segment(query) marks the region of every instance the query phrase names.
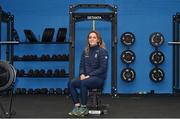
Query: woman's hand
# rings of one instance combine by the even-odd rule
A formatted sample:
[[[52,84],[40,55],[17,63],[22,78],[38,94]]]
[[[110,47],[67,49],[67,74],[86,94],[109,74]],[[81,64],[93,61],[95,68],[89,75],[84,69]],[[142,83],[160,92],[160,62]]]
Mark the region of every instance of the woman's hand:
[[[90,77],[89,75],[86,76],[83,74],[80,75],[80,80],[82,80],[86,79]]]

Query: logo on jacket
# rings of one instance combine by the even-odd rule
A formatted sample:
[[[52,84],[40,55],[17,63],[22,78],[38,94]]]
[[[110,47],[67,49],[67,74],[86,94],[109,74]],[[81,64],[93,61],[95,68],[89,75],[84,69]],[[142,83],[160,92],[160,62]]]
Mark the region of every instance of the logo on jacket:
[[[97,58],[97,56],[99,55],[95,54],[95,58]]]

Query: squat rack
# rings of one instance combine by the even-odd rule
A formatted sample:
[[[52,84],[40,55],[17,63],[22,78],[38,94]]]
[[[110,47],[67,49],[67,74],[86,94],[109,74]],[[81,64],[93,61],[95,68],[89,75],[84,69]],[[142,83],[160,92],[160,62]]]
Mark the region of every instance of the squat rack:
[[[176,15],[173,15],[173,22],[172,20],[173,24],[173,42],[170,42],[168,43],[173,45],[173,65],[172,63],[173,67],[173,78],[172,76],[173,80],[173,91],[174,93],[179,92],[180,92],[180,76],[179,74],[180,70],[180,66],[179,62],[180,58],[179,52],[180,54],[179,50],[180,40],[179,29],[180,31],[179,27],[180,28],[179,24],[180,26],[180,13],[176,13]]]
[[[1,49],[1,45],[5,44],[6,46],[6,61],[10,61],[10,63],[12,63],[13,49],[13,41],[12,43],[13,38],[14,22],[14,14],[13,16],[10,12],[6,12],[2,10],[1,5],[0,7],[0,60],[1,58],[1,52],[2,54]],[[6,26],[7,32],[5,41],[3,38],[2,40],[2,23],[6,23],[8,25]]]
[[[117,94],[117,6],[113,6],[106,4],[79,4],[77,5],[70,5],[69,9],[70,19],[70,23],[69,27],[70,31],[69,36],[70,34],[70,44],[71,44],[69,48],[70,50],[70,62],[69,71],[70,79],[71,81],[74,77],[74,69],[75,47],[75,26],[76,24],[74,23],[88,20],[99,20],[111,22],[111,28],[112,34],[111,39],[112,55],[111,59],[112,65],[111,63],[112,68],[111,77],[111,94],[114,96],[118,95]],[[97,9],[95,8],[108,9],[111,11],[109,12],[77,12],[77,10],[82,9]]]

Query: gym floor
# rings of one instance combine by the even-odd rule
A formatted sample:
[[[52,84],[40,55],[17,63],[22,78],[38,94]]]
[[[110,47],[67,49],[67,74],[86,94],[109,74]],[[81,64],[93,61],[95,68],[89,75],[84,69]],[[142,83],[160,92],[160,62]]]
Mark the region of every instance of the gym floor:
[[[110,97],[112,96],[105,95],[100,97],[102,101],[103,104],[110,104],[108,114],[103,115],[99,116],[95,115],[88,115],[88,117],[113,118],[176,118],[180,117],[179,108],[180,110],[180,96],[168,95],[121,95],[115,98]],[[70,117],[66,114],[72,109],[73,105],[70,97],[68,96],[46,95],[16,95],[15,94],[13,103],[12,110],[16,112],[15,116],[12,117],[19,118],[65,118]],[[1,96],[0,99],[2,104],[5,108],[7,111],[9,97],[5,96]]]

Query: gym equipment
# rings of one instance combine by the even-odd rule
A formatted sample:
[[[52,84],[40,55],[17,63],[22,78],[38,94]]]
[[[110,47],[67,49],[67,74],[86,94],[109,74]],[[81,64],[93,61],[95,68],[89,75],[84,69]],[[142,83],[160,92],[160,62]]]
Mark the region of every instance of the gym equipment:
[[[54,88],[50,88],[49,91],[50,96],[51,95],[55,94],[55,92]]]
[[[155,65],[159,65],[163,63],[165,59],[165,58],[164,54],[160,51],[155,51],[151,53],[150,58],[151,63]]]
[[[34,72],[31,68],[28,72],[28,76],[31,77],[33,77],[34,76]]]
[[[150,37],[150,42],[152,46],[157,47],[161,46],[164,42],[164,35],[163,37],[162,33],[158,32],[155,32],[151,34]]]
[[[21,60],[27,61],[38,60],[38,59],[37,55],[23,55]]]
[[[60,57],[62,57],[62,61],[68,61],[69,60],[68,55],[64,54]]]
[[[16,94],[21,94],[21,88],[16,88],[15,93]]]
[[[31,87],[30,89],[28,89],[27,93],[31,95],[35,94],[34,93],[34,91]]]
[[[13,39],[16,41],[20,41],[19,35],[18,34],[16,30],[17,29],[13,29],[12,34]]]
[[[42,36],[42,40],[40,41],[45,42],[51,42],[53,39],[53,37],[55,29],[53,28],[45,28],[45,29]]]
[[[56,39],[56,42],[65,42],[66,38],[67,28],[59,28],[58,31]]]
[[[163,80],[165,76],[164,71],[160,68],[156,67],[154,68],[150,71],[150,75],[149,75],[151,80],[155,82],[159,82]]]
[[[34,90],[34,94],[40,94],[41,93],[41,89],[39,88],[37,88]]]
[[[51,59],[52,61],[56,61],[57,59],[57,55],[53,54],[55,55],[52,55]]]
[[[135,35],[131,32],[126,32],[122,34],[121,38],[121,42],[126,46],[130,46],[134,44],[135,40]]]
[[[32,31],[28,29],[26,29],[25,28],[24,33],[26,37],[27,40],[28,38],[29,42],[35,43],[33,42],[38,42],[37,38],[36,37]]]
[[[35,77],[39,77],[40,72],[39,69],[35,69],[33,73],[34,78]]]
[[[41,88],[40,90],[40,94],[48,94],[48,89],[46,88]]]
[[[45,70],[43,69],[42,68],[39,72],[39,76],[41,77],[45,77]]]
[[[135,53],[131,50],[126,50],[122,52],[121,57],[122,62],[126,64],[130,64],[134,62],[135,60]]]
[[[179,61],[180,57],[179,53],[180,53],[179,49],[180,41],[180,34],[179,36],[180,32],[179,34],[180,28],[180,14],[178,11],[174,16],[173,14],[172,24],[173,28],[172,26],[173,35],[172,40],[173,38],[172,42],[168,42],[168,43],[173,45],[172,47],[173,53],[172,51],[173,55],[173,62],[172,60],[173,67],[172,74],[173,84],[172,88],[173,86],[173,93],[178,93],[179,95],[180,89],[180,73],[179,75],[180,68]]]
[[[9,63],[0,61],[0,92],[3,91],[7,90],[13,87],[16,79],[16,71],[14,67],[10,64]]]
[[[21,93],[19,94],[27,94],[27,92],[26,88],[21,88]]]
[[[0,108],[2,113],[1,113],[0,117],[4,118],[5,117],[9,118],[14,115],[15,115],[15,112],[12,111],[13,95],[14,86],[16,78],[16,72],[15,68],[11,65],[12,61],[13,47],[13,45],[18,43],[20,42],[14,41],[13,40],[13,35],[12,31],[14,28],[14,14],[13,16],[10,12],[6,12],[2,10],[1,5],[0,8],[0,44],[2,44],[6,44],[5,53],[6,56],[5,59],[8,62],[2,61],[0,61],[0,93],[2,93],[6,92],[10,94],[10,96],[9,105],[5,107],[9,108],[7,112],[4,107],[0,101]],[[2,39],[2,32],[4,31],[4,27],[2,30],[2,23],[5,23],[6,25],[6,34],[5,32],[6,38]],[[1,45],[0,46],[0,53],[2,53],[1,49]],[[2,60],[1,56],[0,54],[0,60],[1,58]]]
[[[99,20],[111,22],[111,33],[112,37],[111,37],[112,55],[111,60],[112,65],[111,86],[111,92],[113,96],[116,96],[117,94],[117,40],[117,6],[113,6],[106,4],[79,4],[75,5],[70,5],[69,9],[70,19],[69,17],[70,23],[69,27],[70,31],[70,36],[69,34],[70,42],[70,54],[69,58],[70,62],[69,67],[69,76],[70,80],[73,80],[75,76],[74,70],[75,62],[75,30],[76,22],[79,22],[89,20]],[[97,9],[108,10],[108,12],[79,12],[84,9],[86,9],[85,11],[87,11],[87,9]]]
[[[60,70],[59,69],[55,69],[53,76],[55,77],[59,77],[60,75]]]
[[[66,74],[66,73],[65,69],[61,69],[59,75],[60,77],[64,77]]]
[[[50,56],[51,55],[42,55],[40,59],[42,60],[40,61],[49,61],[51,59]]]
[[[13,56],[13,60],[16,61],[20,60],[21,58],[18,56]]]
[[[133,82],[131,81],[135,80],[136,75],[135,71],[131,68],[124,68],[121,73],[121,79],[124,81],[129,82]]]
[[[60,61],[62,60],[62,57],[60,53],[58,56],[57,54],[57,60]]]
[[[63,90],[60,88],[56,88],[55,93],[55,94],[60,95],[64,94],[63,93]]]
[[[93,89],[89,90],[88,95],[90,97],[88,102],[87,106],[89,110],[89,114],[96,114],[100,115],[103,114],[107,114],[108,112],[109,104],[102,104],[100,97],[102,95],[103,89],[100,89],[96,88],[98,89]]]
[[[24,76],[25,72],[23,69],[19,70],[17,68],[17,76],[21,77]]]
[[[46,73],[47,78],[48,77],[52,77],[53,73],[54,72],[50,69],[48,69]]]

